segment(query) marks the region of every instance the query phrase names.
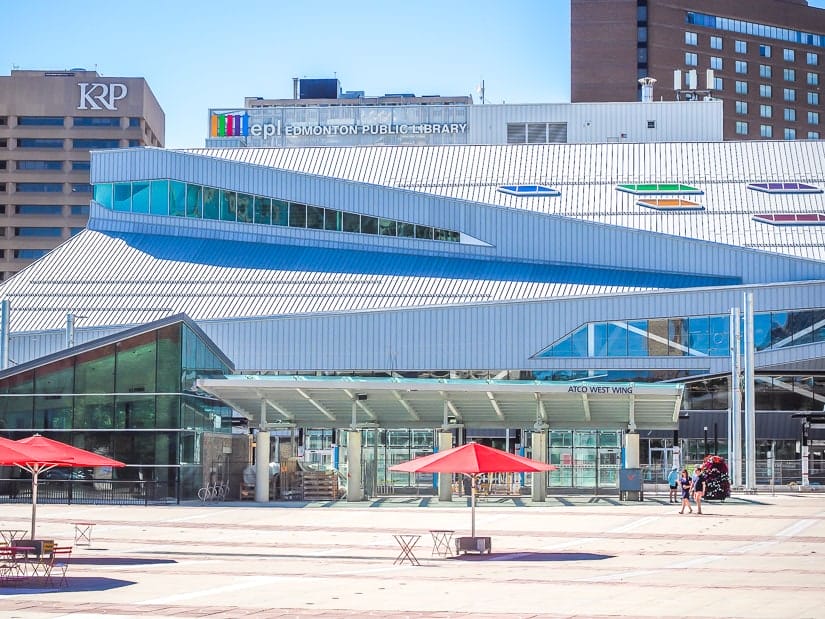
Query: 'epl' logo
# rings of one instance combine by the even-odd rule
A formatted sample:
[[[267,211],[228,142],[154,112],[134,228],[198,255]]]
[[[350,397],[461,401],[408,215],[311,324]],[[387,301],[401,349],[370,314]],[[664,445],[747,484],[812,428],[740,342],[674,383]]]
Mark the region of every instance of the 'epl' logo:
[[[116,102],[127,96],[127,85],[120,83],[79,83],[80,93],[80,100],[77,109],[82,110],[90,109],[93,110],[99,110],[104,108],[110,110],[117,110]]]

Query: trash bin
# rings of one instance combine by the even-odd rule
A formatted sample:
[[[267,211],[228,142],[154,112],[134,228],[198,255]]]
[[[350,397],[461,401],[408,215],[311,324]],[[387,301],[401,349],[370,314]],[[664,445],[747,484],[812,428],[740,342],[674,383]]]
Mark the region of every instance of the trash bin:
[[[620,470],[619,482],[620,500],[626,500],[643,501],[643,476],[640,468],[625,468]]]

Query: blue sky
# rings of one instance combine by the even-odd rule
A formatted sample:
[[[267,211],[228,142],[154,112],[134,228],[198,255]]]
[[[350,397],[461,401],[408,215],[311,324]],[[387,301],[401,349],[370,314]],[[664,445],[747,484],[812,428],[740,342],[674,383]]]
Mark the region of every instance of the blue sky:
[[[23,69],[96,68],[104,76],[144,76],[166,112],[166,145],[172,148],[202,146],[207,133],[207,115],[209,107],[240,107],[244,97],[291,98],[293,77],[338,77],[344,90],[364,90],[368,96],[397,92],[449,95],[473,95],[478,102],[477,87],[483,78],[488,103],[569,102],[569,0],[279,0],[243,0],[239,2],[204,0],[85,0],[78,2],[58,0],[30,0],[3,3],[4,28],[0,41],[0,59],[3,75],[15,67]],[[811,0],[811,6],[825,7],[825,0]]]
[[[104,76],[144,76],[166,112],[166,145],[173,148],[204,145],[209,107],[241,107],[244,97],[291,98],[293,77],[338,77],[344,90],[363,90],[368,95],[401,92],[479,97],[475,87],[484,79],[487,102],[569,102],[569,0],[366,0],[346,2],[327,0],[304,1],[244,0],[240,2],[157,0],[85,0],[81,2],[31,0],[4,4],[4,30],[0,42],[0,59],[3,75],[15,67],[22,69],[96,68]]]

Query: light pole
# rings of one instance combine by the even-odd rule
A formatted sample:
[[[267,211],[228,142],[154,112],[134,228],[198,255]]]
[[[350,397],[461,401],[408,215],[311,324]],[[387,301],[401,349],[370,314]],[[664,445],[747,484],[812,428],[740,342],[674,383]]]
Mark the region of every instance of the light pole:
[[[708,455],[709,454],[708,445],[708,427],[704,425],[703,431],[704,429],[704,455]]]

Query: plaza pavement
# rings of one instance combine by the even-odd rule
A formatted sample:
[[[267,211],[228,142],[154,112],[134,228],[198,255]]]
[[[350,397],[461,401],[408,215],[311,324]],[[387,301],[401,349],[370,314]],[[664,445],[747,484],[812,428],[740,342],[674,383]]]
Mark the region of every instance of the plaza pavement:
[[[586,496],[549,497],[546,504],[531,504],[528,499],[486,499],[477,508],[477,535],[491,535],[493,554],[449,559],[431,557],[430,529],[455,529],[458,535],[469,535],[470,510],[463,498],[448,504],[433,499],[397,498],[353,504],[297,503],[229,503],[141,506],[38,505],[38,536],[73,544],[73,520],[95,521],[91,546],[76,546],[64,589],[0,588],[0,616],[11,619],[192,617],[227,618],[345,617],[421,618],[694,617],[802,618],[825,617],[825,492],[744,495],[706,505],[704,516],[681,514],[665,495],[647,496],[642,503]],[[416,533],[422,536],[415,550],[422,566],[392,564],[399,552],[394,533]],[[1,504],[0,527],[29,528],[30,505]]]

